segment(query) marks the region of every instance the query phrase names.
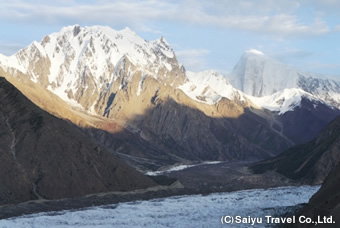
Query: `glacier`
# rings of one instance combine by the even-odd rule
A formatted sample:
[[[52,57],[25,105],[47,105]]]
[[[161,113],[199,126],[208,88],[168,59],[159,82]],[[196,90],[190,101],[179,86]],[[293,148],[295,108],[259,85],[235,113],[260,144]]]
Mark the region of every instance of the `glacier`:
[[[287,187],[283,187],[264,189],[245,190],[226,193],[215,193],[207,195],[200,195],[178,196],[142,201],[127,202],[96,207],[92,207],[78,210],[70,210],[55,212],[47,212],[0,220],[0,228],[12,227],[23,228],[57,227],[61,228],[72,227],[99,227],[103,228],[116,227],[217,227],[231,227],[229,224],[221,224],[221,220],[222,216],[237,216],[257,218],[268,216],[274,216],[279,217],[286,213],[288,208],[303,203],[307,203],[310,197],[318,190],[320,186],[304,186],[294,187],[291,186]],[[232,227],[254,227],[250,224],[233,224]],[[256,227],[272,227],[273,224],[263,224],[256,225]]]

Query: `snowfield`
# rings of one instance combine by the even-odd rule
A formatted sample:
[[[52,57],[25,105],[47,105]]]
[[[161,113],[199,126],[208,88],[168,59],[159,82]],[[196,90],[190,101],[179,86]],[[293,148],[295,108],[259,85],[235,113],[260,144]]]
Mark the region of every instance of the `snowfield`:
[[[88,208],[81,210],[76,210],[42,213],[1,220],[0,221],[0,228],[15,227],[19,228],[72,227],[98,227],[102,228],[121,227],[226,227],[273,227],[273,224],[266,224],[264,216],[271,216],[280,217],[287,209],[287,207],[308,202],[309,198],[318,190],[320,186],[302,186],[298,187],[284,187],[265,189],[246,190],[227,193],[216,193],[208,195],[179,196],[145,201],[138,201]],[[249,224],[221,224],[221,217],[227,215],[257,218],[263,217],[263,223],[254,225]]]

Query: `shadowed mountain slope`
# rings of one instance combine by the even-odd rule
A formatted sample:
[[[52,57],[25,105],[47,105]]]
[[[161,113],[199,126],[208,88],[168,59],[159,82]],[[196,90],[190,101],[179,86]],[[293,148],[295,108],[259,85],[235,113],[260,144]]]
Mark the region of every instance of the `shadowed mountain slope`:
[[[338,117],[333,121],[322,131],[318,137],[307,143],[295,146],[291,148],[274,158],[264,161],[258,163],[253,166],[252,169],[255,173],[262,173],[269,170],[278,172],[292,179],[302,181],[306,183],[318,184],[322,183],[331,170],[333,169],[340,160],[340,117]]]
[[[322,221],[325,215],[328,219],[331,215],[334,223],[322,224],[318,224],[318,227],[335,227],[333,228],[339,227],[340,219],[340,194],[339,190],[340,182],[340,166],[339,163],[336,167],[328,176],[318,192],[312,197],[307,205],[299,212],[298,216],[301,215],[312,218],[313,221],[318,221],[318,217],[319,215]],[[304,224],[297,224],[296,227],[310,227],[310,225]]]
[[[0,158],[0,176],[1,180],[0,193],[0,204],[12,203],[42,198],[55,199],[79,196],[92,193],[111,191],[126,191],[154,186],[154,182],[124,163],[114,155],[92,141],[73,125],[55,117],[42,110],[30,101],[11,84],[1,77],[0,82]]]

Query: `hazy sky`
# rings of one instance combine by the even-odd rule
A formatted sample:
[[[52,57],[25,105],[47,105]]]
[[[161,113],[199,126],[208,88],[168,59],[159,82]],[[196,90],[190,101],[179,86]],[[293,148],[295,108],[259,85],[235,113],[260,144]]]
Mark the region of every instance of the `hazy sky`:
[[[78,24],[82,26],[101,25],[107,25],[117,30],[129,27],[146,40],[154,40],[163,35],[172,46],[179,60],[188,70],[197,71],[209,69],[216,69],[222,72],[230,72],[244,51],[250,49],[257,49],[272,57],[306,71],[335,75],[340,75],[340,0],[208,0],[170,0],[166,1],[158,0],[110,0],[64,0],[56,1],[34,0],[0,0],[0,53],[10,55],[29,44],[34,40],[40,41],[45,35],[58,31],[64,26]]]

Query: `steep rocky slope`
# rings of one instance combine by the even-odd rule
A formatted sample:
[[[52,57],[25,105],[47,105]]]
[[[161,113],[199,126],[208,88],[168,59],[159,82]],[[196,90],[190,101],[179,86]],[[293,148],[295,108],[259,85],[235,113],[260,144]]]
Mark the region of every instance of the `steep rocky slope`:
[[[301,145],[294,146],[276,157],[265,161],[260,162],[253,166],[252,168],[255,173],[262,173],[266,171],[275,171],[288,177],[289,178],[311,184],[321,184],[330,172],[340,161],[340,117],[338,117],[333,121],[322,131],[320,135],[311,141]]]
[[[114,155],[92,141],[73,125],[55,117],[42,110],[35,105],[5,79],[1,77],[0,82],[0,142],[1,170],[0,203],[4,204],[42,198],[53,199],[78,196],[92,193],[110,191],[126,191],[154,186],[154,182],[132,168],[128,166]]]
[[[322,222],[325,216],[329,219],[332,215],[332,223],[318,224],[318,227],[335,227],[333,228],[339,227],[340,221],[340,194],[339,190],[340,182],[340,165],[338,164],[328,176],[318,192],[311,198],[309,202],[302,210],[298,212],[297,216],[303,215],[304,216],[309,217],[313,219],[313,221],[318,221],[318,216]],[[310,227],[310,224],[297,224],[296,227]]]

